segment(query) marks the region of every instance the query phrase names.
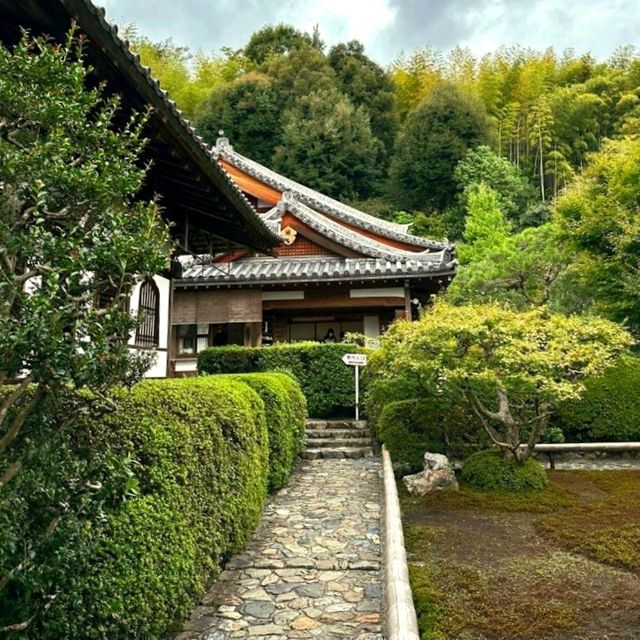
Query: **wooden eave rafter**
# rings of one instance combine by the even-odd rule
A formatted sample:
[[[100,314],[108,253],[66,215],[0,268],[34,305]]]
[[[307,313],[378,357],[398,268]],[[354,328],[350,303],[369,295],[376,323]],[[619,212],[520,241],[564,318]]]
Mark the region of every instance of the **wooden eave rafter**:
[[[152,110],[146,130],[151,143],[143,155],[142,161],[153,163],[141,197],[148,198],[160,192],[166,215],[173,221],[189,214],[189,224],[201,224],[203,231],[220,238],[219,248],[233,244],[269,253],[279,242],[279,237],[268,228],[200,142],[174,106],[168,103],[165,94],[145,73],[117,36],[116,30],[105,23],[99,10],[85,0],[0,0],[0,40],[10,45],[20,38],[20,28],[29,29],[34,35],[47,34],[59,42],[63,41],[73,20],[79,25],[80,33],[86,37],[85,54],[93,68],[96,81],[106,81],[107,92],[121,95],[123,116],[132,111]],[[194,196],[188,195],[193,188]]]

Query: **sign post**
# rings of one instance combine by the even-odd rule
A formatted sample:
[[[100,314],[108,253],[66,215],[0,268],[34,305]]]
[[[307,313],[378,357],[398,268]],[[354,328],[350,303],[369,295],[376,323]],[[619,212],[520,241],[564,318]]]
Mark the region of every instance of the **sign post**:
[[[357,422],[359,419],[359,371],[361,366],[366,366],[367,362],[367,357],[365,354],[357,353],[352,353],[343,355],[342,360],[346,365],[355,367],[355,418]]]

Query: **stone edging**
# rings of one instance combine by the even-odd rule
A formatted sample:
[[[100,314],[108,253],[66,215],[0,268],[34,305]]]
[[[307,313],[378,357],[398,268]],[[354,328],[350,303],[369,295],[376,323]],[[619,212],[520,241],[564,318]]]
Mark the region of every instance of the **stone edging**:
[[[383,511],[384,545],[384,616],[387,640],[420,640],[416,614],[413,601],[409,578],[398,494],[390,456],[384,444],[382,448],[384,506]]]

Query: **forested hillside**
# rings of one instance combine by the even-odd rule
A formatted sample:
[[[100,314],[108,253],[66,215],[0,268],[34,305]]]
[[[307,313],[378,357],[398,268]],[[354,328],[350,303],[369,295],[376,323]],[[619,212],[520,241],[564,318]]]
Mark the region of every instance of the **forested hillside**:
[[[217,57],[194,54],[169,42],[153,43],[130,32],[133,46],[208,142],[213,143],[222,129],[238,151],[293,178],[375,214],[412,225],[415,233],[458,240],[461,270],[448,295],[457,302],[498,299],[519,307],[546,304],[563,311],[596,311],[640,327],[639,265],[640,143],[640,55],[630,46],[621,47],[603,62],[584,52],[503,48],[480,58],[460,47],[445,54],[429,48],[398,57],[386,70],[371,60],[357,40],[327,48],[318,32],[304,33],[284,24],[256,31],[242,50],[224,49]]]

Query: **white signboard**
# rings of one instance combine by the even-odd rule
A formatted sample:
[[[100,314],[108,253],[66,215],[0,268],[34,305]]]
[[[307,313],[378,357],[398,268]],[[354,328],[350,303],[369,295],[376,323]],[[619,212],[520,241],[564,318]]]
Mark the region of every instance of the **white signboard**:
[[[342,360],[346,365],[354,367],[355,377],[355,419],[359,421],[359,370],[361,366],[366,366],[367,362],[367,357],[365,354],[357,353],[352,353],[343,355]]]
[[[367,357],[365,354],[355,353],[351,353],[349,354],[345,354],[342,358],[342,360],[346,365],[359,367],[360,366],[365,366],[367,363]]]

